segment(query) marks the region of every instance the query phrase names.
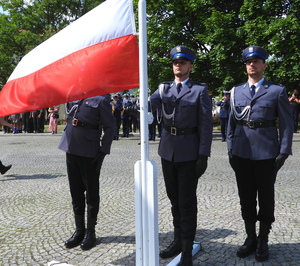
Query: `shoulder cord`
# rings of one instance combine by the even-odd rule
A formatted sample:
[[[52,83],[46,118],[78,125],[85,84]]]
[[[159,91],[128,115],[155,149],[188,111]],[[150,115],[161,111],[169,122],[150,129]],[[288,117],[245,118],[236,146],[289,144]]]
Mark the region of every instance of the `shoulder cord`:
[[[161,123],[162,119],[161,117],[159,120],[158,114],[158,110],[156,110],[157,122],[159,125]],[[152,109],[151,99],[150,101],[149,99],[150,109],[149,111],[153,114]]]
[[[159,125],[162,121],[162,117],[161,115],[159,119],[159,113],[157,109],[156,111],[157,118],[157,122]]]
[[[174,123],[174,118],[175,110],[175,106],[172,113],[170,114],[168,114],[165,112],[164,105],[162,102],[162,112],[163,116],[167,119],[172,119],[173,125]],[[160,97],[162,100],[162,95],[164,88],[164,84],[160,84],[159,87],[159,91]]]
[[[80,100],[78,103],[78,104],[73,105],[71,109],[70,110],[67,108],[67,104],[65,104],[66,113],[69,115],[70,114],[74,111],[73,119],[74,118],[75,118],[77,112],[80,105],[82,104],[83,100]]]
[[[250,109],[251,109],[250,105],[246,106],[242,112],[240,113],[239,114],[235,108],[234,93],[234,91],[235,87],[233,87],[231,91],[231,109],[236,120],[240,120],[244,119],[248,114],[248,118],[249,120]]]

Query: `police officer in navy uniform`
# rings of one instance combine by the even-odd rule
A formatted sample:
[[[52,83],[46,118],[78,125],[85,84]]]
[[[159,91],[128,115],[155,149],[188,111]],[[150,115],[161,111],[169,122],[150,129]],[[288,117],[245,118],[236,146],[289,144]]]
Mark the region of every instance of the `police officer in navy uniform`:
[[[269,81],[264,78],[264,70],[267,68],[265,60],[269,57],[267,51],[259,46],[251,46],[243,50],[242,56],[245,63],[248,76],[248,81],[235,87],[231,91],[231,110],[227,133],[227,142],[230,164],[235,172],[241,207],[242,218],[244,220],[247,237],[244,243],[237,251],[237,257],[244,257],[248,256],[255,251],[255,257],[257,261],[265,261],[269,258],[268,237],[271,228],[271,224],[275,221],[274,212],[274,186],[277,173],[292,152],[293,121],[286,88],[282,85]],[[259,232],[257,238],[256,227],[256,221],[259,221]],[[258,212],[257,209],[257,198],[258,200]],[[279,135],[277,130],[278,123]]]
[[[40,109],[32,112],[32,116],[33,124],[34,133],[43,133],[44,131],[44,127],[45,113],[45,109]]]
[[[132,132],[132,130],[135,134],[139,128],[138,121],[139,116],[133,115],[131,116],[130,127],[130,132]],[[130,95],[130,100],[132,104],[132,106],[136,106],[137,106],[138,102],[137,104],[137,99],[135,95],[133,94]],[[133,107],[135,108],[137,107]]]
[[[121,113],[123,109],[122,101],[120,100],[118,95],[116,93],[113,97],[112,102],[111,101],[113,115],[116,121],[116,126],[114,140],[119,140],[119,134],[121,123]]]
[[[66,158],[67,170],[76,228],[75,233],[65,243],[66,248],[72,248],[80,245],[82,250],[87,250],[92,248],[96,243],[95,227],[99,210],[99,179],[100,171],[105,155],[109,154],[115,131],[115,121],[110,103],[110,95],[98,96],[68,103],[66,106],[66,111],[68,115],[66,127],[58,147],[62,150],[66,152]],[[87,204],[87,224],[85,227],[85,204]],[[103,128],[104,133],[100,139]]]
[[[130,129],[130,125],[131,115],[127,110],[128,107],[132,106],[132,102],[129,100],[129,96],[127,93],[123,95],[123,108],[122,121],[123,133],[122,137],[129,137]]]
[[[219,114],[218,116],[220,120],[221,133],[223,143],[226,139],[226,134],[228,123],[229,114],[230,106],[230,92],[228,91],[224,91],[223,93],[224,95],[222,99],[223,100],[218,101],[216,105],[221,107],[220,108]]]
[[[158,88],[150,98],[152,111],[162,108],[163,116],[163,127],[158,152],[161,158],[162,167],[167,194],[170,200],[173,219],[174,231],[174,241],[164,250],[160,252],[160,258],[170,258],[182,252],[180,265],[192,265],[192,248],[197,226],[197,200],[196,191],[199,177],[204,173],[207,167],[207,160],[210,155],[213,125],[212,118],[212,105],[206,85],[192,80],[189,77],[196,55],[191,49],[183,46],[177,46],[171,50],[171,55],[175,79],[174,81],[161,83]]]

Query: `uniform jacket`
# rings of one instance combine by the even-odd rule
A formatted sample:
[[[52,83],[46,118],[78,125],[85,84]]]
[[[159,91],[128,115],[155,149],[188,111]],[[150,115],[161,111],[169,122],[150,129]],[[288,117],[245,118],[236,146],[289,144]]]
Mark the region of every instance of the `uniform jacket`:
[[[122,104],[123,104],[124,111],[123,114],[123,118],[127,119],[131,116],[130,112],[129,112],[125,109],[133,105],[131,101],[130,100],[124,99]]]
[[[188,80],[181,90],[179,95],[178,95],[175,82],[171,82],[164,84],[162,94],[158,88],[150,98],[152,112],[163,105],[167,114],[171,114],[175,107],[174,122],[174,126],[171,118],[167,120],[164,116],[164,125],[169,126],[173,126],[183,129],[188,128],[198,128],[198,133],[183,135],[171,135],[171,133],[165,129],[162,130],[158,153],[162,158],[170,161],[174,158],[174,162],[180,162],[196,160],[199,154],[209,156],[211,148],[213,123],[212,122],[212,104],[208,94],[207,87],[203,84],[194,81]]]
[[[231,110],[227,132],[227,143],[228,149],[232,149],[232,154],[244,158],[254,160],[262,160],[274,158],[280,153],[288,154],[288,155],[292,154],[292,150],[293,122],[290,105],[288,101],[288,96],[285,87],[279,84],[265,80],[264,81],[252,99],[250,93],[248,82],[240,85],[234,88],[234,95],[231,95],[231,102],[234,96],[234,108],[239,112],[243,111],[246,106],[250,105],[249,119],[257,121],[265,121],[278,119],[278,131],[276,126],[252,129],[246,126],[236,125],[232,110]],[[247,121],[247,117],[243,119]]]
[[[113,114],[116,120],[121,120],[121,113],[123,109],[122,101],[120,100],[118,100],[113,103],[115,106],[115,108]]]
[[[228,118],[229,116],[230,103],[230,99],[228,98],[226,101],[222,100],[217,102],[217,106],[220,106],[220,109],[218,117],[221,118]]]
[[[84,99],[77,110],[76,115],[74,110],[68,115],[68,119],[72,119],[74,115],[79,121],[93,125],[99,125],[99,129],[90,129],[78,126],[74,126],[67,122],[64,133],[60,141],[58,148],[68,153],[85,157],[94,158],[100,151],[106,154],[110,154],[110,148],[113,140],[115,129],[115,120],[113,116],[109,97],[105,96],[98,96],[90,98]],[[66,104],[66,110],[71,110],[72,107],[81,101],[75,101]],[[103,128],[104,133],[100,142],[100,140],[102,129]]]

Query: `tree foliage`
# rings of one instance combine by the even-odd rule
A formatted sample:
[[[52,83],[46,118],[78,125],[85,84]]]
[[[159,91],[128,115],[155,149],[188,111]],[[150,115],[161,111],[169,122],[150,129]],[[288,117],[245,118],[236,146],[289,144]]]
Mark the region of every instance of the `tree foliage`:
[[[245,67],[241,59],[241,51],[249,45],[258,45],[267,49],[270,55],[268,62],[268,67],[265,74],[266,78],[283,84],[291,91],[299,86],[300,70],[300,53],[298,48],[300,36],[300,0],[238,0],[234,1],[220,0],[157,0],[147,2],[148,73],[150,90],[155,90],[160,82],[173,79],[169,52],[174,46],[185,45],[196,51],[197,57],[192,77],[195,80],[207,83],[212,94],[219,94],[224,90],[228,90],[236,84],[246,81]],[[8,13],[0,14],[0,64],[0,83],[4,84],[20,57],[79,17],[103,1],[96,0],[0,0],[0,4]],[[133,0],[137,20],[138,14],[138,0]]]
[[[290,91],[299,86],[300,70],[299,66],[300,62],[299,46],[300,32],[299,22],[300,18],[300,0],[239,0],[235,1],[217,0],[161,0],[150,2],[147,7],[148,19],[149,69],[149,81],[150,87],[155,89],[160,81],[164,80],[173,79],[168,52],[176,45],[185,45],[198,52],[195,64],[195,72],[191,75],[193,79],[207,83],[212,93],[217,94],[229,89],[233,86],[246,80],[245,67],[241,60],[241,53],[243,49],[251,45],[260,45],[269,51],[270,57],[265,75],[269,79],[284,84]]]
[[[4,11],[4,14],[0,14],[0,64],[0,85],[4,84],[19,61],[21,57],[62,29],[68,25],[73,21],[80,17],[96,6],[103,2],[105,0],[57,0],[0,0],[0,4]]]

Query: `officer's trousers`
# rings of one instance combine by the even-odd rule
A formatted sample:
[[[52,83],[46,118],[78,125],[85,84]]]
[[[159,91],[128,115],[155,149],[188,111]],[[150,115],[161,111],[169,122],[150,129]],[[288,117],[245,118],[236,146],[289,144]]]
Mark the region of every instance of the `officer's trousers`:
[[[224,139],[226,139],[226,134],[228,123],[228,118],[220,118],[220,123],[221,131],[222,139],[226,140]]]
[[[241,207],[242,216],[243,220],[253,222],[259,221],[270,226],[275,220],[274,213],[275,204],[274,193],[274,186],[276,177],[272,174],[273,166],[275,159],[261,160],[251,160],[234,156],[230,161],[232,167],[235,172]],[[259,208],[257,212],[257,199]]]
[[[102,162],[94,158],[89,158],[66,153],[67,170],[70,189],[70,192],[72,199],[73,210],[75,215],[84,215],[85,211],[85,205],[87,202],[87,215],[92,218],[96,218],[99,211],[100,196],[99,195],[99,179]]]
[[[175,228],[180,228],[182,233],[182,239],[189,239],[194,240],[197,224],[197,198],[196,193],[198,181],[195,171],[195,161],[181,162],[177,163],[161,159],[162,163],[162,167],[166,189],[166,191],[171,203],[171,208],[173,219],[173,224]]]

